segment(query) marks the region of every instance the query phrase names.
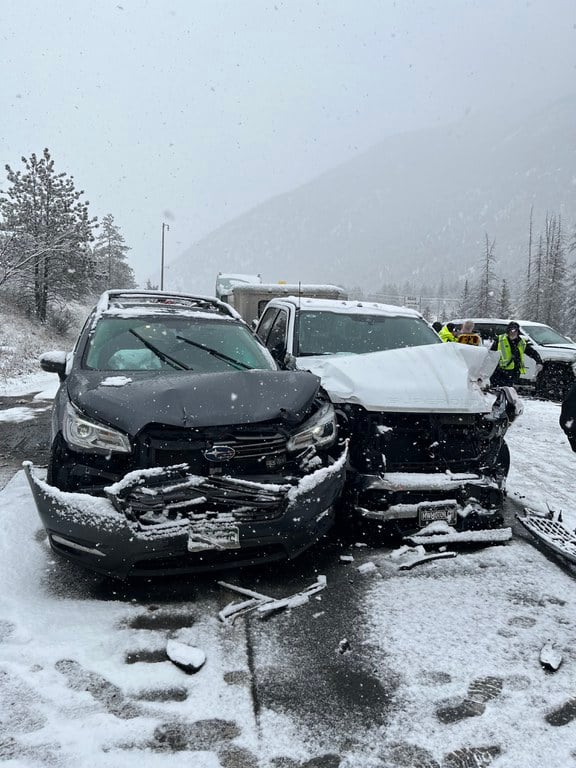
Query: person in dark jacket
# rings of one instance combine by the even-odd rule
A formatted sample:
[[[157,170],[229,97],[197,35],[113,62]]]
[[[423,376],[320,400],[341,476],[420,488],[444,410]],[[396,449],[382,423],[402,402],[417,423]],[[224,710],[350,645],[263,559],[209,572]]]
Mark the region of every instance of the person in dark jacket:
[[[569,390],[562,403],[559,422],[562,429],[565,433],[571,446],[572,450],[576,452],[576,384]]]
[[[491,385],[496,386],[514,386],[520,381],[520,376],[526,372],[524,364],[524,356],[528,355],[541,365],[542,361],[541,357],[528,341],[520,336],[520,328],[517,322],[511,320],[506,329],[506,333],[497,336],[492,345],[491,350],[500,352],[500,359],[497,367],[491,377]]]

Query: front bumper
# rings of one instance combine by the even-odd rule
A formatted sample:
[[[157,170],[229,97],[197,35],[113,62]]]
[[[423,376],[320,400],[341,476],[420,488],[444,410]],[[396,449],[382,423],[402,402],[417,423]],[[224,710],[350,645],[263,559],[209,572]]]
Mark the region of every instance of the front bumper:
[[[357,518],[379,524],[402,534],[414,532],[438,520],[444,520],[459,530],[474,530],[496,527],[502,524],[502,504],[504,492],[502,486],[493,479],[480,474],[470,473],[415,473],[391,472],[382,476],[359,474],[351,485],[348,499]]]
[[[279,482],[231,478],[213,479],[187,474],[185,465],[132,472],[122,481],[107,489],[107,498],[87,494],[63,492],[40,479],[29,461],[23,465],[40,515],[53,551],[87,568],[116,577],[193,573],[293,558],[313,544],[330,529],[334,521],[334,505],[343,490],[347,453],[346,448],[335,462],[299,478],[278,478]]]

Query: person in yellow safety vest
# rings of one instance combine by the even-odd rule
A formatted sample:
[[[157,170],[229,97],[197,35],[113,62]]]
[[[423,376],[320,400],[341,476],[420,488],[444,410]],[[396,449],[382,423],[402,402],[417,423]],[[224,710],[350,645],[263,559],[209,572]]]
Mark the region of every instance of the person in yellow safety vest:
[[[456,342],[457,338],[454,332],[457,329],[454,323],[448,322],[450,323],[445,324],[439,332],[439,336],[443,342]]]
[[[496,386],[514,386],[518,383],[520,378],[526,371],[524,364],[524,354],[532,357],[538,364],[542,365],[542,360],[539,354],[525,339],[520,336],[520,328],[517,322],[511,320],[506,329],[506,333],[499,335],[492,344],[491,350],[500,352],[500,358],[498,366],[491,377],[491,385]]]

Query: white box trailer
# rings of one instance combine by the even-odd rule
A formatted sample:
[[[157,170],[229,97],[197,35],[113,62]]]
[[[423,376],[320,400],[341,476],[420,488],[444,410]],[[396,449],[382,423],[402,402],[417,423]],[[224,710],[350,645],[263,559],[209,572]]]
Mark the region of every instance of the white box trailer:
[[[348,296],[346,291],[341,287],[329,284],[309,284],[299,283],[295,284],[278,283],[270,284],[236,285],[228,298],[228,302],[235,308],[247,323],[252,324],[259,318],[267,304],[271,299],[283,296],[288,296],[346,300]]]

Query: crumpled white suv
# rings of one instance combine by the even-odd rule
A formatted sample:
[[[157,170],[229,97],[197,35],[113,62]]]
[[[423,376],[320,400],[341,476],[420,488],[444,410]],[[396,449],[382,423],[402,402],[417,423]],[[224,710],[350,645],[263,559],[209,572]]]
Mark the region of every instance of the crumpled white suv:
[[[510,455],[504,437],[519,405],[513,389],[505,388],[489,392],[489,377],[498,362],[498,353],[464,344],[444,344],[416,310],[368,302],[314,299],[293,296],[274,299],[267,304],[255,332],[282,366],[316,372],[336,409],[339,422],[339,435],[349,437],[349,465],[345,489],[346,508],[355,519],[370,520],[393,533],[410,534],[439,521],[462,531],[499,527],[502,523],[502,503]]]

